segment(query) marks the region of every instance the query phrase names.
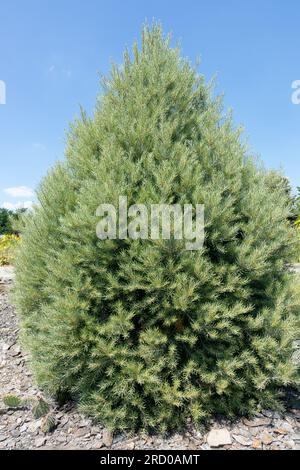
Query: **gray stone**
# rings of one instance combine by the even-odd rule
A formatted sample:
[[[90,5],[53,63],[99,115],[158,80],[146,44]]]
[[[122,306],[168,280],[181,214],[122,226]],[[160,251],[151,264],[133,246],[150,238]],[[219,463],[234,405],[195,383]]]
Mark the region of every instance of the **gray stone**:
[[[88,428],[80,428],[76,430],[74,436],[77,438],[87,436],[91,435],[90,434],[90,429]]]
[[[102,440],[103,444],[107,447],[110,448],[113,442],[113,436],[111,432],[109,430],[105,429],[103,431]]]
[[[280,419],[281,417],[279,413],[271,410],[263,410],[262,413],[265,417],[272,419]]]
[[[290,449],[294,449],[295,446],[295,442],[293,440],[289,440],[285,442],[286,447],[288,447]]]
[[[14,357],[19,355],[21,353],[21,349],[20,346],[14,346],[14,347],[11,351],[11,355]]]
[[[67,440],[67,436],[63,434],[59,434],[55,436],[56,441],[60,443],[65,443]]]
[[[293,426],[289,423],[287,421],[283,421],[277,421],[276,424],[276,428],[281,430],[285,431],[285,433],[293,432]]]
[[[102,440],[96,440],[94,443],[94,447],[95,449],[99,449],[103,447],[104,446],[104,442],[103,444]]]
[[[267,446],[274,442],[278,438],[273,437],[272,435],[268,433],[264,433],[261,438],[262,443]]]
[[[46,442],[46,438],[44,437],[39,437],[37,438],[36,438],[34,442],[34,446],[38,448],[43,446]]]
[[[241,435],[239,435],[233,434],[232,436],[235,440],[236,441],[240,444],[244,446],[251,446],[252,444],[252,440],[245,437]]]
[[[26,432],[27,428],[28,430],[28,425],[24,423],[20,428],[20,431],[21,433]]]
[[[207,437],[207,444],[211,447],[218,447],[226,445],[231,445],[232,441],[229,431],[225,428],[220,428],[222,429],[214,429],[210,431]]]
[[[257,417],[252,420],[244,419],[243,421],[245,425],[251,427],[268,426],[271,422],[272,421],[268,418],[263,418]]]
[[[42,423],[42,419],[38,419],[40,420],[36,420],[30,423],[28,427],[28,431],[34,434],[37,433],[40,428]]]
[[[90,432],[91,436],[95,436],[101,434],[101,429],[98,427],[92,427],[90,430]]]

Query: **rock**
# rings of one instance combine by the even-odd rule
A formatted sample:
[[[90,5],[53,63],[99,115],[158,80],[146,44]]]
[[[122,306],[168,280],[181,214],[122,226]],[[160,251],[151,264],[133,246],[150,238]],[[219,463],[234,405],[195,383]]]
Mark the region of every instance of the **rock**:
[[[279,441],[275,441],[266,449],[275,450],[285,450],[287,449],[285,445],[281,442]]]
[[[265,445],[269,445],[276,440],[273,436],[267,433],[264,433],[261,439],[263,444]]]
[[[133,442],[129,442],[126,447],[127,450],[134,450],[135,448],[135,443]]]
[[[99,449],[103,447],[104,445],[102,441],[103,440],[98,440],[100,441],[96,441],[94,444],[94,448],[96,449]]]
[[[42,420],[40,419],[41,420],[34,421],[30,423],[28,427],[28,431],[32,433],[32,434],[36,434],[40,428],[41,426]]]
[[[292,356],[292,360],[293,364],[297,365],[300,364],[300,351],[299,349],[295,351],[294,352]]]
[[[202,440],[196,439],[194,437],[190,437],[188,441],[188,450],[197,450],[199,447],[203,442]],[[183,448],[181,445],[179,448]]]
[[[252,435],[249,431],[248,429],[243,426],[244,427],[237,427],[232,429],[231,432],[233,434],[245,437],[246,438],[251,439]],[[252,429],[251,430],[252,432]]]
[[[43,446],[46,442],[46,438],[44,437],[39,437],[37,438],[36,438],[34,442],[34,446],[38,448]]]
[[[278,429],[285,430],[286,432],[286,434],[290,432],[293,432],[293,426],[289,423],[286,421],[280,420],[282,421],[275,423],[277,424],[276,428]]]
[[[103,431],[102,441],[104,445],[105,446],[109,448],[112,445],[113,441],[113,435],[109,430],[105,429]]]
[[[66,425],[69,421],[69,417],[68,416],[64,416],[60,417],[61,416],[57,415],[58,419],[60,419],[60,426],[62,427]]]
[[[83,437],[89,435],[90,435],[90,429],[88,428],[80,428],[76,430],[74,436],[78,438]]]
[[[274,433],[284,435],[288,434],[288,431],[286,429],[280,428],[275,428],[273,431]]]
[[[200,449],[205,450],[210,450],[210,448],[208,444],[204,444],[200,446]]]
[[[26,432],[26,431],[28,427],[28,425],[27,424],[23,424],[20,428],[20,431],[21,433]]]
[[[84,420],[78,424],[78,427],[81,428],[85,428],[89,426],[91,424],[89,420]]]
[[[101,433],[101,429],[97,427],[96,428],[95,426],[90,429],[90,434],[91,436],[95,436]]]
[[[232,442],[231,437],[229,432],[226,428],[223,428],[219,429],[215,429],[210,431],[207,437],[207,444],[211,447],[218,447],[231,444]]]
[[[203,434],[199,431],[195,431],[193,436],[192,436],[194,439],[202,441],[203,439]]]
[[[115,447],[113,448],[119,451],[120,450],[134,450],[135,446],[135,444],[132,440],[130,441],[125,441],[120,443]]]
[[[8,437],[2,434],[0,434],[0,442],[2,442],[6,440],[7,438]]]
[[[285,442],[286,447],[290,449],[294,449],[295,445],[295,442],[293,440],[289,440]]]
[[[268,418],[263,418],[257,417],[259,418],[255,418],[252,420],[244,419],[243,421],[245,425],[251,427],[268,426],[271,422],[272,421]]]
[[[238,435],[234,434],[232,435],[235,440],[236,441],[240,444],[244,446],[250,446],[252,445],[252,441],[241,435]]]
[[[281,417],[279,413],[274,411],[268,410],[263,410],[262,413],[265,417],[272,419],[280,419]]]
[[[260,427],[251,427],[253,428],[249,428],[249,430],[251,437],[257,437],[261,432],[262,428]]]
[[[55,437],[55,438],[57,442],[61,443],[65,443],[67,440],[67,436],[63,434],[60,434]]]
[[[14,268],[11,266],[3,266],[1,267],[0,268],[0,279],[1,283],[9,284],[12,279],[14,278]]]
[[[252,448],[257,449],[261,449],[262,445],[261,441],[257,439],[254,439],[252,443]]]
[[[11,354],[14,357],[18,356],[21,352],[21,350],[20,346],[16,346],[12,349]]]
[[[5,447],[8,449],[12,449],[16,447],[16,441],[11,440],[7,440],[5,444]]]
[[[10,345],[6,343],[2,343],[2,350],[5,352],[9,350],[11,346],[12,345]]]

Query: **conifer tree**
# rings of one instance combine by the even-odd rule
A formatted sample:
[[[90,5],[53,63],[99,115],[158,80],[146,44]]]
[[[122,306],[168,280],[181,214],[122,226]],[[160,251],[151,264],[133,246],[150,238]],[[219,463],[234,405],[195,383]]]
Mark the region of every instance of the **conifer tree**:
[[[70,129],[65,161],[56,166],[43,181],[38,191],[38,203],[27,222],[16,266],[15,302],[21,315],[23,339],[31,353],[33,367],[39,384],[53,394],[71,394],[88,413],[112,429],[152,429],[163,431],[183,426],[190,417],[196,424],[215,412],[229,416],[251,413],[261,408],[280,406],[281,387],[297,383],[297,369],[292,360],[293,340],[299,336],[298,317],[299,299],[293,280],[286,267],[293,257],[294,237],[287,221],[290,208],[284,187],[274,183],[274,175],[266,171],[249,156],[240,136],[240,130],[234,128],[231,117],[223,114],[221,100],[213,97],[211,89],[162,33],[159,25],[143,29],[141,46],[134,45],[132,57],[126,50],[122,67],[113,67],[91,119],[82,113]],[[102,203],[118,204],[119,195],[127,196],[129,204],[205,204],[205,241],[202,250],[187,251],[182,240],[99,239],[96,234],[96,208]]]

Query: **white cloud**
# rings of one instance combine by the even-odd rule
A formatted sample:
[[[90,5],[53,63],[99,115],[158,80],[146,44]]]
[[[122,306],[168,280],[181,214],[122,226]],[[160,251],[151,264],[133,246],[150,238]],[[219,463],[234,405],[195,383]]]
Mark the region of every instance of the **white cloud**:
[[[1,207],[7,209],[7,210],[11,210],[13,211],[19,209],[29,209],[32,207],[33,203],[33,201],[25,201],[23,202],[19,201],[15,203],[7,202],[3,202],[1,205]]]
[[[43,144],[39,142],[35,142],[32,144],[34,149],[39,150],[45,150],[46,148],[47,147]]]
[[[4,192],[8,195],[12,197],[20,198],[31,197],[35,194],[34,193],[32,189],[28,187],[24,186],[19,186],[17,187],[12,187],[4,189]]]

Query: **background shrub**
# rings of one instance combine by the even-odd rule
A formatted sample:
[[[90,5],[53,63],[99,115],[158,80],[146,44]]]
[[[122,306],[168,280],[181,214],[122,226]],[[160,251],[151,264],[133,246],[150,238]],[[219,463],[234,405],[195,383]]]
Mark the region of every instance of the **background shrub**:
[[[6,235],[0,236],[0,266],[9,265],[13,263],[15,257],[16,251],[17,246],[19,241],[19,237],[16,235],[8,234]]]
[[[142,427],[163,431],[181,426],[191,417],[197,423],[216,411],[228,416],[253,412],[262,407],[278,407],[281,387],[298,382],[297,367],[292,361],[293,341],[298,335],[299,296],[286,266],[294,258],[295,232],[287,221],[291,208],[285,189],[278,181],[278,175],[266,171],[250,157],[229,116],[223,114],[220,99],[213,97],[208,86],[162,35],[160,27],[143,30],[141,47],[134,46],[132,58],[126,50],[123,67],[113,67],[92,119],[83,114],[71,127],[65,161],[56,165],[43,181],[38,192],[39,203],[26,223],[16,269],[15,301],[22,318],[23,338],[31,352],[34,369],[39,383],[54,395],[72,394],[86,411],[113,429]],[[205,204],[205,244],[201,251],[187,251],[181,240],[99,240],[96,235],[96,208],[102,203],[118,204],[118,195],[127,195],[129,204],[178,203]]]
[[[12,231],[12,229],[10,217],[12,212],[4,208],[0,208],[0,235],[1,235],[13,232]]]

